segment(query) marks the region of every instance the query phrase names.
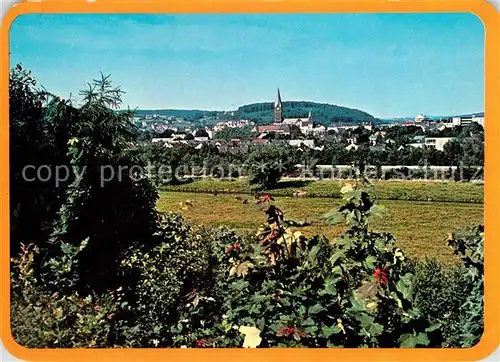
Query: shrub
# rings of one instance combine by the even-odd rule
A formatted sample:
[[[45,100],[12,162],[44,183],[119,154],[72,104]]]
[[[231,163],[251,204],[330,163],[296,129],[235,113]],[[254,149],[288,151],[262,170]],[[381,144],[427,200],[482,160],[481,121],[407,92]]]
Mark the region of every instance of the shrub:
[[[262,340],[261,347],[286,346],[329,347],[409,347],[430,345],[427,333],[440,334],[435,331],[440,325],[431,325],[414,306],[414,275],[404,272],[406,259],[402,251],[394,246],[392,235],[372,233],[367,230],[367,217],[378,211],[366,191],[354,190],[345,193],[346,204],[328,217],[334,217],[334,221],[346,220],[352,227],[334,244],[320,237],[306,239],[299,233],[294,233],[283,226],[283,214],[273,205],[271,196],[265,196],[262,202],[268,204],[265,210],[269,218],[269,224],[259,232],[262,246],[232,254],[229,260],[227,281],[223,293],[223,308],[228,317],[228,322],[233,325],[248,325],[258,328]],[[439,343],[439,339],[433,338],[433,343]]]
[[[410,268],[415,275],[416,305],[420,310],[422,314],[439,322],[441,326],[441,331],[443,335],[443,343],[442,347],[451,347],[456,346],[460,341],[456,338],[459,334],[461,321],[460,312],[463,305],[471,291],[471,283],[466,277],[462,266],[443,267],[440,263],[434,260],[414,261]]]
[[[458,231],[449,236],[448,244],[462,257],[463,264],[445,268],[434,260],[414,261],[409,266],[409,270],[415,273],[417,294],[416,299],[416,304],[423,314],[439,322],[443,336],[442,347],[471,347],[479,341],[483,331],[483,262],[483,247],[484,239],[483,230],[481,226]]]
[[[484,323],[484,230],[483,226],[476,227],[458,231],[450,236],[448,243],[461,258],[465,269],[464,275],[472,286],[469,294],[460,309],[459,335],[449,343],[463,347],[471,347],[478,343],[483,333]]]
[[[84,298],[76,293],[65,294],[58,292],[51,294],[35,276],[34,267],[34,261],[39,249],[34,245],[22,246],[19,258],[13,259],[13,271],[11,281],[11,328],[14,339],[20,344],[29,348],[45,347],[49,348],[90,347],[108,347],[113,345],[113,318],[115,314],[115,304],[111,295],[95,296],[90,295]]]

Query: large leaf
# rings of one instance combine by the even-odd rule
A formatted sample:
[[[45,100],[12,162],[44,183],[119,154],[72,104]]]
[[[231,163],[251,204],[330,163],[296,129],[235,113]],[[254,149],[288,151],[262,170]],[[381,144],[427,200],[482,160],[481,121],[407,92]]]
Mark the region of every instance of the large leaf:
[[[400,279],[396,284],[396,287],[397,291],[401,293],[405,299],[410,300],[412,296],[413,290],[413,282],[414,278],[413,274],[408,273],[403,276]]]
[[[367,298],[371,298],[377,295],[379,291],[379,284],[374,282],[367,282],[357,289],[357,295],[361,298],[365,299]]]
[[[358,313],[360,314],[355,315],[356,320],[358,320],[363,328],[367,329],[368,328],[373,324],[374,320],[375,319],[371,316],[367,314],[363,313]]]
[[[400,347],[407,348],[413,348],[419,345],[427,346],[430,342],[427,336],[428,335],[424,333],[420,333],[417,335],[413,335],[407,334],[402,336],[399,341],[400,343]]]
[[[326,310],[322,305],[318,303],[318,304],[313,305],[310,309],[309,307],[309,313],[315,315],[313,314],[317,314],[325,310]]]
[[[324,281],[324,288],[321,290],[320,290],[318,294],[322,296],[325,295],[333,295],[337,294],[337,292],[334,281],[332,279],[328,279]]]
[[[368,331],[370,335],[375,337],[378,336],[382,333],[384,329],[383,325],[382,325],[378,323],[373,323],[369,325]]]
[[[341,329],[336,325],[329,327],[325,325],[325,326],[322,327],[322,332],[325,337],[330,337],[331,335],[340,333]]]

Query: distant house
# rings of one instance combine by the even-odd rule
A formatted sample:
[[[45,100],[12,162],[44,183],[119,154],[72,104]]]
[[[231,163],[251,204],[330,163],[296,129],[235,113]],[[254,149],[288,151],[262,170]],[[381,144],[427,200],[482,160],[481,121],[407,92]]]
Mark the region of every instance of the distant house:
[[[353,150],[357,150],[359,147],[359,146],[353,143],[350,144],[344,148],[349,151],[355,149]]]
[[[428,121],[428,119],[425,115],[421,114],[420,114],[415,117],[415,123],[422,123],[426,121]]]
[[[314,140],[289,140],[289,143],[291,146],[300,147],[303,145],[310,148],[314,148],[315,147],[315,143]]]
[[[253,128],[252,132],[258,132],[259,134],[266,133],[274,133],[288,135],[291,133],[290,125],[286,124],[275,124],[271,125],[259,126]]]
[[[161,142],[165,143],[169,143],[173,140],[170,138],[153,138],[152,141],[154,143]]]
[[[436,149],[436,150],[443,151],[444,149],[444,145],[445,145],[449,142],[450,142],[455,138],[451,137],[428,137],[426,138],[425,139],[425,145],[428,147],[432,147]]]
[[[173,132],[175,133],[171,137],[175,140],[183,140],[187,137],[187,133],[186,132],[178,131],[177,132]]]
[[[479,112],[481,113],[473,114],[456,116],[452,117],[452,124],[455,126],[464,126],[470,124],[474,122],[479,124],[484,127],[484,118],[485,120],[484,112]]]
[[[205,142],[209,141],[209,137],[194,137],[194,140],[198,142]]]
[[[322,125],[320,125],[315,127],[310,131],[315,135],[320,134],[324,134],[326,131],[326,127]]]
[[[269,142],[267,139],[259,138],[255,138],[250,141],[254,144],[265,144]]]
[[[306,135],[311,133],[312,131],[313,133],[313,123],[311,111],[307,117],[299,118],[285,118],[281,124],[289,125],[291,126],[295,126],[300,129],[301,133]]]

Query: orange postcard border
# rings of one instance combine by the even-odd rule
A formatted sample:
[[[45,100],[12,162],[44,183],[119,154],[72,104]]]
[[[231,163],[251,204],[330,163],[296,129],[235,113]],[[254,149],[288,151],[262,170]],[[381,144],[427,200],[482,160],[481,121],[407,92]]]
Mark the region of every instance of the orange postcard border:
[[[500,246],[497,242],[500,235],[500,223],[495,221],[495,211],[500,209],[500,183],[494,180],[500,179],[499,169],[495,167],[495,155],[500,154],[500,106],[498,100],[500,85],[500,29],[499,14],[493,6],[484,0],[330,0],[185,0],[174,0],[84,1],[42,0],[38,2],[26,2],[14,5],[3,19],[1,30],[1,100],[0,145],[0,178],[1,292],[1,325],[2,341],[6,349],[14,356],[23,360],[186,360],[224,360],[253,361],[288,360],[388,360],[480,360],[493,353],[499,344],[500,310],[500,289],[495,287],[495,275],[500,275]],[[485,283],[485,332],[480,342],[472,348],[460,349],[234,349],[29,349],[17,344],[12,337],[10,327],[9,212],[9,124],[8,119],[9,29],[16,16],[31,13],[98,13],[106,13],[385,13],[469,12],[479,17],[485,26],[485,111],[486,115],[485,192]]]

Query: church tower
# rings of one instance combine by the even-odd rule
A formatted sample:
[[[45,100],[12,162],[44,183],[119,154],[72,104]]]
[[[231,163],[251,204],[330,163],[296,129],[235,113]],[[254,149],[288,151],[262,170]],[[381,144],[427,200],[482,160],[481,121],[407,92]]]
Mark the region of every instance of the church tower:
[[[274,108],[274,123],[277,124],[282,123],[283,121],[283,113],[282,102],[279,89],[278,87],[277,97]]]

